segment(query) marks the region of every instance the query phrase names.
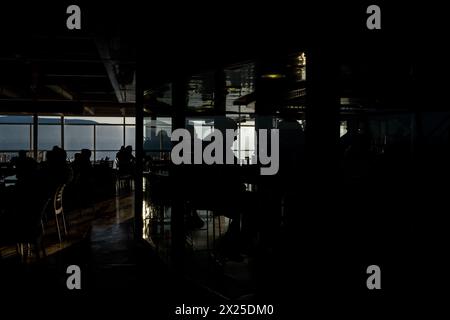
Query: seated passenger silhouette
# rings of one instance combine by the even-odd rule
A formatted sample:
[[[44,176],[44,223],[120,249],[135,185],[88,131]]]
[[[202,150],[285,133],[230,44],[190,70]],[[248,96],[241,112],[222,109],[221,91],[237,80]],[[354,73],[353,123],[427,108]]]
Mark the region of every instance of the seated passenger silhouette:
[[[302,126],[297,120],[294,112],[284,111],[281,113],[282,119],[278,124],[279,133],[280,161],[279,176],[281,179],[281,186],[283,190],[291,190],[292,188],[297,189],[302,182],[301,179],[300,174],[304,172],[303,168],[305,159],[305,135]]]
[[[52,195],[60,185],[64,184],[68,184],[73,178],[73,173],[71,168],[67,162],[67,155],[66,151],[61,148],[55,145],[51,151],[47,151],[46,156],[46,161],[42,166],[41,173],[41,177],[43,180],[43,184],[47,185],[47,191]]]
[[[117,163],[120,175],[126,175],[133,174],[134,170],[135,162],[135,158],[132,153],[132,145],[131,147],[130,145],[126,147],[122,146],[120,150],[116,155],[117,159]]]
[[[14,157],[11,161],[11,162],[15,168],[16,174],[17,179],[20,181],[26,180],[31,177],[37,168],[37,164],[35,160],[32,158],[27,156],[27,155],[26,151],[22,150],[18,152],[18,157]]]
[[[370,159],[370,137],[367,126],[364,122],[361,122],[355,126],[349,126],[346,134],[341,137],[340,142],[344,174],[347,178],[359,178],[368,174],[368,170]]]
[[[225,117],[219,117],[214,120],[214,128],[222,133],[223,138],[223,148],[222,153],[225,159],[227,153],[233,153],[233,159],[232,164],[213,165],[213,171],[209,179],[208,185],[213,187],[214,194],[212,198],[216,203],[216,209],[214,214],[223,215],[231,219],[228,230],[219,243],[218,250],[228,258],[232,260],[238,261],[242,260],[241,252],[243,247],[242,241],[243,237],[242,231],[246,227],[241,225],[241,220],[244,221],[243,216],[248,212],[244,212],[244,199],[243,194],[245,191],[245,186],[240,175],[238,160],[233,151],[233,145],[237,137],[232,140],[225,139],[227,129],[237,130],[237,124],[233,119]]]
[[[202,177],[202,171],[201,166],[195,165],[194,152],[191,151],[190,158],[191,164],[189,172],[186,175],[186,179],[192,182],[193,186],[193,190],[198,191],[203,189],[204,183],[203,179],[199,179]],[[190,200],[189,198],[186,220],[186,225],[188,229],[198,229],[204,227],[204,222],[198,214],[197,210],[194,205],[189,205],[196,201],[192,199],[193,197],[202,196],[201,194],[199,195],[191,195]],[[199,138],[197,134],[193,125],[187,124],[186,129],[190,132],[192,151],[195,144],[202,146],[202,142]],[[201,150],[203,153],[203,146]]]

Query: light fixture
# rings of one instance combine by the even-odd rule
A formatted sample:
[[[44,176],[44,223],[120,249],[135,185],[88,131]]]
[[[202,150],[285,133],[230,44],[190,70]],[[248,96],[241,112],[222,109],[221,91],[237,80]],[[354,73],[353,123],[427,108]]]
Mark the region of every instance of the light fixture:
[[[261,76],[262,78],[267,79],[278,79],[285,78],[285,75],[284,74],[272,73],[270,74],[265,74]]]

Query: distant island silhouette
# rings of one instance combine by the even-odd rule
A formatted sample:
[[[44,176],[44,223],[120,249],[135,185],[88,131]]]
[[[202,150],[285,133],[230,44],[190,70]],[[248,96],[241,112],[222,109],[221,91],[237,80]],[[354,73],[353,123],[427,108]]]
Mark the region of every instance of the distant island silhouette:
[[[0,117],[0,124],[32,124],[33,121],[32,116],[4,116]],[[92,120],[76,119],[67,119],[67,118],[63,120],[65,124],[100,124],[100,123]],[[42,124],[59,124],[61,119],[40,117],[39,119],[39,123]]]

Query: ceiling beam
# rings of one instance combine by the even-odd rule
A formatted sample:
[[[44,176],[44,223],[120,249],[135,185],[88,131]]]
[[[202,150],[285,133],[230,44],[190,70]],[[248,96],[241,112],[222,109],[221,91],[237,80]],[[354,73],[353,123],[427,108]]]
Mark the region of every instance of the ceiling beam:
[[[123,94],[121,90],[120,86],[115,70],[115,65],[116,65],[114,61],[110,59],[110,53],[109,48],[105,40],[101,39],[97,39],[96,42],[97,47],[100,57],[104,63],[105,68],[111,84],[113,88],[118,102],[121,103],[126,102]]]
[[[20,96],[20,94],[18,92],[11,88],[7,87],[0,87],[0,94],[1,96],[5,96],[9,98],[19,98]]]
[[[107,75],[101,74],[46,74],[45,77],[55,77],[57,78],[62,77],[67,78],[65,77],[72,78],[107,78]]]
[[[66,89],[59,85],[46,85],[45,87],[51,90],[61,96],[69,100],[74,100],[74,95]]]
[[[35,58],[37,57],[31,58],[23,57],[19,58],[1,57],[0,56],[0,61],[5,62],[21,62],[21,61],[25,63],[38,62],[64,63],[94,63],[92,64],[109,63],[114,62],[114,60],[108,59],[67,59],[53,58],[55,59],[47,58]],[[134,65],[137,63],[134,61],[121,61],[121,64],[125,64]]]

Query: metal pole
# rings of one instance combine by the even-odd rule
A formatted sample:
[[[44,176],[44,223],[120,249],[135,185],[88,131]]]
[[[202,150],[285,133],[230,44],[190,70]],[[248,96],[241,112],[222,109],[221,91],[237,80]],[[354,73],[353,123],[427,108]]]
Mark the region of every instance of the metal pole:
[[[38,158],[38,115],[36,112],[33,116],[33,155],[35,160],[39,159]]]
[[[64,131],[64,115],[62,115],[60,120],[61,122],[60,124],[61,128],[61,148],[64,149],[65,149],[65,143],[64,138],[65,140]]]
[[[143,157],[144,159],[143,140],[144,133],[143,131],[144,119],[143,90],[141,74],[139,68],[141,68],[139,55],[137,55],[136,68],[136,95],[135,114],[136,118],[135,131],[135,149],[136,153],[135,182],[135,223],[134,228],[136,240],[142,238],[143,228],[143,216],[142,218],[143,210]]]
[[[95,160],[93,160],[95,164],[96,158],[96,126],[94,123],[93,128],[94,134],[93,138],[94,138],[93,144],[94,142],[93,149],[93,153],[94,157],[92,158]]]

